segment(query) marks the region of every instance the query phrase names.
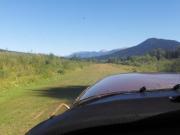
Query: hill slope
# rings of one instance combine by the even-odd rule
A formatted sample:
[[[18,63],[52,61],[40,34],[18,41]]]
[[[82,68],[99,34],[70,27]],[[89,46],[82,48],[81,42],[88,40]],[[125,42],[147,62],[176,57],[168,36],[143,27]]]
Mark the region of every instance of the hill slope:
[[[109,55],[102,56],[98,57],[95,57],[98,59],[102,59],[113,58],[111,57],[116,58],[122,58],[130,56],[136,56],[143,55],[147,53],[152,51],[152,50],[160,48],[166,50],[172,50],[178,48],[176,47],[180,47],[180,42],[172,40],[159,39],[155,38],[152,38],[148,39],[141,43],[135,46],[122,50],[116,52]]]

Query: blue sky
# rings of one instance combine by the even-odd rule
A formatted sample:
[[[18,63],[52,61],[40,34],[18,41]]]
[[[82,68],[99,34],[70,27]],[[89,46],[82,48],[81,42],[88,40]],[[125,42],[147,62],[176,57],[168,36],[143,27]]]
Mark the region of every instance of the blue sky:
[[[103,49],[109,50],[111,49],[128,47],[135,45],[148,38],[153,37],[178,40],[180,41],[180,0],[0,0],[0,48],[5,49],[28,52],[53,53],[59,55],[67,55],[73,52],[80,51],[97,51]]]

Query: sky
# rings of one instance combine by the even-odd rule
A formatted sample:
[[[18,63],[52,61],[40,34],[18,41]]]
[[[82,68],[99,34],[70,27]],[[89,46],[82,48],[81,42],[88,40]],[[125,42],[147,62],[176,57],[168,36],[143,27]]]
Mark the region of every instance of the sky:
[[[90,51],[109,50],[119,48],[124,48],[136,45],[145,40],[152,37],[177,40],[180,41],[180,0],[0,0],[0,49],[5,49],[24,52],[45,53],[53,53],[61,56],[68,55],[74,52],[85,51]]]

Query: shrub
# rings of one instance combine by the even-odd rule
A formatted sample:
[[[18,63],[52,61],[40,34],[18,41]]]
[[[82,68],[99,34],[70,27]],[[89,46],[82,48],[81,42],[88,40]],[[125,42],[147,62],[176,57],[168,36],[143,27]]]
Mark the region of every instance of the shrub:
[[[0,70],[0,78],[6,78],[7,76],[7,72],[1,69]]]

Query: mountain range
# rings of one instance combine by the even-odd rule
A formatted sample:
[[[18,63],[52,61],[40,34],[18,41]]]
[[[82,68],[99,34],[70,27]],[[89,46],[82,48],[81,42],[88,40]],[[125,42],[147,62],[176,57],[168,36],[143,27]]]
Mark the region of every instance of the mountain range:
[[[68,57],[73,58],[71,57],[83,58],[87,58],[98,57],[103,56],[110,55],[121,50],[124,50],[122,49],[113,49],[115,50],[105,51],[107,50],[95,51],[88,51],[76,52],[68,56]]]
[[[125,58],[131,56],[138,56],[143,55],[156,49],[160,48],[164,50],[173,50],[180,46],[180,42],[173,40],[162,39],[154,38],[149,38],[141,43],[132,47],[127,48],[123,49],[116,49],[109,51],[91,52],[78,52],[71,55],[69,57],[86,58],[103,59],[114,58]]]

